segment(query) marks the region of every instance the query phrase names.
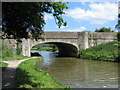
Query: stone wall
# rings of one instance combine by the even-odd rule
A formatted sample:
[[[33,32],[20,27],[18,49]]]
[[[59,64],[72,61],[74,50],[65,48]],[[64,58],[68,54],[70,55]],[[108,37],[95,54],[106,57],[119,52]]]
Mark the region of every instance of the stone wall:
[[[4,43],[4,45],[5,45],[9,48],[13,48],[13,49],[17,48],[16,42],[17,43],[15,39],[2,39],[2,43]]]
[[[105,43],[110,42],[117,39],[116,35],[117,37],[117,33],[113,32],[88,32],[88,47],[90,47],[101,44]]]

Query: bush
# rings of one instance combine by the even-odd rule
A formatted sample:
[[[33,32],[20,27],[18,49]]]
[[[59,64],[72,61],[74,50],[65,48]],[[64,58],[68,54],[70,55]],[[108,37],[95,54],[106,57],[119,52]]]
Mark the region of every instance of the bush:
[[[105,60],[112,59],[112,60],[118,57],[118,46],[114,45],[118,42],[110,42],[108,43],[99,45],[83,50],[79,51],[79,55],[81,55],[79,57],[83,59],[87,59],[100,60]]]

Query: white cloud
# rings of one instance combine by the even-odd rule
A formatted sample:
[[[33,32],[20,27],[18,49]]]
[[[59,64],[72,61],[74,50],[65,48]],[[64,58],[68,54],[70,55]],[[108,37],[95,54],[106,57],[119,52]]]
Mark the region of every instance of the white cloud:
[[[86,27],[80,27],[80,30],[86,30]]]
[[[83,2],[117,2],[117,0],[78,0],[76,1]]]
[[[71,17],[80,21],[83,20],[89,21],[91,24],[104,24],[108,21],[116,20],[117,19],[118,9],[118,4],[116,3],[111,3],[108,2],[104,3],[92,3],[89,5],[90,9],[91,10],[87,10],[80,8],[71,9],[67,11],[66,10],[66,15]]]
[[[75,32],[79,32],[87,30],[86,27],[78,27],[80,28],[69,29],[63,30],[66,31]]]
[[[118,2],[120,0],[73,0],[75,1],[71,0],[61,0],[64,2]],[[61,1],[59,0],[53,0],[56,1]]]
[[[52,15],[50,15],[46,14],[44,17],[45,20],[52,19],[54,19]]]
[[[60,29],[66,28],[66,26],[61,26]],[[57,28],[59,28],[58,25]]]

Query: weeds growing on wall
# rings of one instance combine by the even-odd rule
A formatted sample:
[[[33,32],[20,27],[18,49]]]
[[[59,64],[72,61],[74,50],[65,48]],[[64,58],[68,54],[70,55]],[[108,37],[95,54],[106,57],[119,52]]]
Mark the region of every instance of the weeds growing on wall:
[[[0,49],[1,53],[0,54],[0,58],[3,60],[7,60],[5,61],[10,60],[16,60],[28,58],[27,56],[23,56],[16,52],[14,52],[12,51],[16,49],[12,48],[10,48],[1,41],[3,40],[0,40]]]
[[[117,42],[113,41],[115,42],[111,42],[104,44],[99,45],[83,50],[79,51],[79,57],[83,59],[87,59],[100,60],[114,60],[115,61],[118,56],[118,46]]]

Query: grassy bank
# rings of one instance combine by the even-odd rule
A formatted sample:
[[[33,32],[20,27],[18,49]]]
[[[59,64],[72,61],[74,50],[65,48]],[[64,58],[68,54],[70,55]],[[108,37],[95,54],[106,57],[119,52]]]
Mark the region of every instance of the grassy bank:
[[[116,61],[116,59],[118,56],[118,46],[116,42],[110,42],[108,43],[99,45],[83,50],[82,49],[79,53],[79,57],[83,59],[87,59],[98,60],[111,60],[109,61],[113,60],[111,61]]]
[[[0,63],[0,69],[1,67],[4,72],[5,68],[9,65],[7,63],[1,62]]]
[[[7,63],[1,62],[0,63],[0,67],[7,67],[9,65]]]
[[[36,64],[35,64],[38,59],[39,58],[35,58],[35,59],[28,60],[24,62],[22,62],[19,66],[16,71],[16,78],[17,84],[19,88],[62,88],[61,84],[57,82],[54,78],[55,77],[53,77],[47,73],[43,71],[39,70],[36,68]]]
[[[6,56],[3,58],[1,59],[4,61],[17,60],[26,59],[27,58],[31,58],[27,56],[17,55],[15,56],[8,56],[10,57]]]

